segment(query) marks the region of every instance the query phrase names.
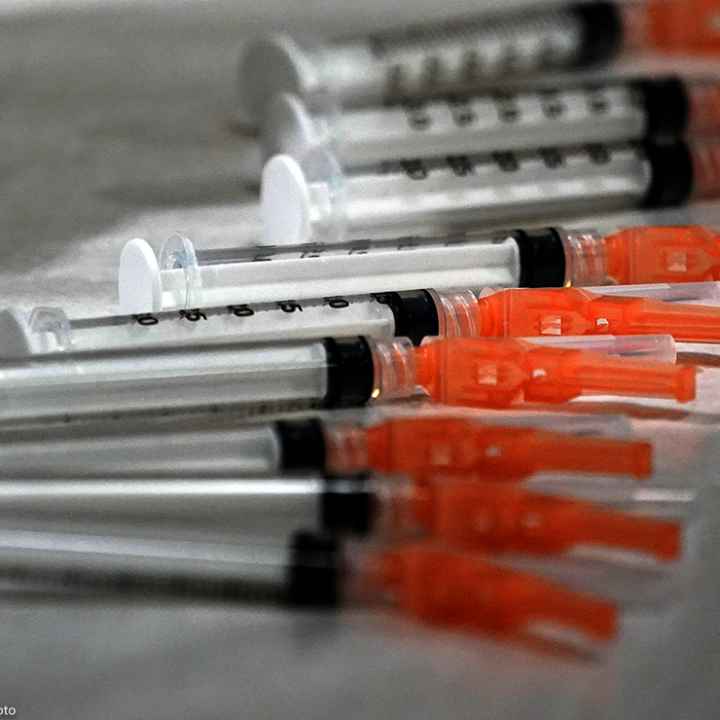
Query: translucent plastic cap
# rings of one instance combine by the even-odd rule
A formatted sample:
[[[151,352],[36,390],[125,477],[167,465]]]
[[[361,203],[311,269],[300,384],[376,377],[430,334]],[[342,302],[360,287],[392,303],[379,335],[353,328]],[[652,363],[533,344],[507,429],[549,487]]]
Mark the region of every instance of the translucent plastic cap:
[[[671,335],[613,335],[611,336],[577,336],[555,337],[529,337],[523,339],[531,343],[550,347],[592,351],[604,354],[632,359],[668,363],[676,363],[677,356],[676,343]]]
[[[362,578],[368,586],[390,595],[402,611],[429,624],[464,630],[475,630],[513,636],[532,632],[537,625],[552,624],[577,631],[593,639],[604,641],[612,639],[617,631],[617,610],[611,603],[565,589],[554,583],[533,575],[499,567],[476,555],[445,550],[431,544],[417,543],[374,553],[367,562]]]

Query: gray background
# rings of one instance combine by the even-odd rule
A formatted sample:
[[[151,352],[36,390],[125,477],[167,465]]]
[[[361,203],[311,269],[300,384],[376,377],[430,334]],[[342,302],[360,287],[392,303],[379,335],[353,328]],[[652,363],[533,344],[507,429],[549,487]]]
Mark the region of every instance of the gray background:
[[[628,403],[622,407],[647,418],[635,421],[639,431],[657,438],[660,458],[659,484],[687,483],[704,491],[691,525],[689,558],[672,578],[660,607],[640,598],[657,583],[651,573],[637,571],[606,585],[629,603],[621,640],[599,661],[535,652],[490,641],[431,632],[389,617],[351,611],[332,617],[213,603],[166,602],[29,593],[8,586],[0,596],[0,704],[16,706],[18,718],[225,718],[239,716],[337,718],[380,716],[498,718],[696,718],[716,716],[720,698],[720,552],[720,498],[716,490],[718,452],[713,432],[720,407],[716,369],[703,375],[704,399],[685,411],[660,402],[653,411]],[[240,40],[273,23],[295,28],[343,29],[403,20],[417,12],[430,16],[471,8],[472,2],[386,4],[377,0],[351,6],[329,1],[276,2],[115,3],[72,9],[48,2],[40,13],[24,3],[3,3],[0,19],[0,248],[0,286],[7,305],[60,304],[76,315],[109,311],[114,302],[116,262],[120,248],[130,237],[143,236],[156,245],[178,229],[200,244],[251,240],[258,227],[253,187],[259,159],[251,139],[231,133],[234,71]],[[667,215],[672,220],[720,220],[716,210]]]

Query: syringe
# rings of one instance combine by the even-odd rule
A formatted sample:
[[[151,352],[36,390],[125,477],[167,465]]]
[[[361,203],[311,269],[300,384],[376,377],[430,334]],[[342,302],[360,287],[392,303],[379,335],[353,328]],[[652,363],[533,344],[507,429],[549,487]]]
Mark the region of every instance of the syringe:
[[[220,541],[232,539],[236,542],[280,544],[297,531],[314,529],[323,532],[364,535],[370,532],[374,518],[372,501],[387,486],[388,501],[401,502],[407,493],[401,479],[373,478],[372,482],[359,477],[326,479],[316,476],[287,477],[270,474],[258,477],[170,475],[161,477],[127,475],[115,476],[104,473],[98,477],[72,475],[64,478],[56,473],[52,478],[39,475],[40,479],[7,479],[0,483],[0,527],[6,530],[13,526],[41,530],[69,530],[96,533],[141,532],[144,538],[170,537],[181,526],[186,540]]]
[[[595,84],[494,93],[430,101],[408,101],[398,106],[342,109],[330,100],[323,107],[309,108],[299,97],[285,93],[276,97],[270,104],[262,125],[262,149],[266,159],[276,154],[287,154],[300,159],[314,146],[330,146],[345,169],[386,161],[522,150],[587,143],[615,143],[654,138],[677,138],[685,136],[717,135],[720,128],[720,111],[714,110],[720,97],[720,84],[716,82],[686,80],[676,75],[664,78],[618,79]]]
[[[28,581],[59,582],[65,585],[87,585],[126,591],[134,588],[179,593],[219,593],[233,597],[285,601],[294,605],[336,607],[348,603],[387,604],[421,622],[467,632],[490,632],[499,636],[538,635],[547,624],[580,634],[580,639],[607,643],[617,634],[618,612],[615,604],[566,588],[538,576],[495,565],[484,556],[443,548],[429,541],[373,546],[305,532],[295,534],[286,544],[256,546],[233,542],[204,542],[186,539],[180,527],[172,538],[146,539],[139,533],[129,536],[13,529],[0,532],[0,574]]]
[[[7,423],[118,414],[176,412],[204,408],[243,408],[255,411],[274,410],[322,405],[329,408],[365,405],[371,400],[409,398],[420,390],[437,402],[462,405],[504,407],[519,401],[565,402],[582,394],[618,394],[636,396],[671,397],[682,402],[695,398],[695,368],[615,358],[592,352],[538,346],[516,340],[449,338],[431,341],[415,348],[407,337],[383,342],[358,337],[268,344],[224,345],[83,353],[56,353],[0,362],[0,421]]]
[[[641,480],[651,474],[651,446],[645,442],[587,435],[604,429],[600,419],[584,424],[584,435],[574,433],[572,419],[549,420],[544,427],[507,424],[491,415],[486,421],[475,414],[454,415],[444,408],[433,414],[415,410],[413,415],[392,416],[367,423],[360,419],[328,417],[291,420],[248,426],[237,421],[180,427],[146,423],[144,427],[119,428],[95,423],[90,427],[65,426],[53,429],[6,431],[0,435],[0,476],[4,478],[192,478],[269,477],[291,474],[340,476],[368,471],[423,479],[439,474],[519,481],[539,472],[632,476]],[[559,428],[554,432],[546,429],[548,425]],[[0,499],[5,491],[0,482]]]
[[[238,76],[239,118],[245,125],[255,125],[262,117],[267,103],[279,92],[292,92],[308,102],[329,95],[345,106],[377,105],[407,98],[438,96],[474,88],[513,75],[518,77],[551,69],[570,69],[603,62],[617,55],[624,42],[623,18],[619,7],[613,2],[571,3],[560,8],[528,9],[497,15],[460,18],[453,22],[393,30],[371,36],[341,40],[325,45],[311,41],[304,44],[286,35],[274,34],[250,43],[241,57]]]
[[[592,502],[489,482],[460,481],[445,479],[416,484],[393,478],[374,477],[366,479],[267,478],[258,480],[96,479],[4,481],[0,486],[0,524],[5,531],[11,528],[116,534],[140,532],[145,539],[172,537],[181,526],[185,540],[279,545],[301,529],[316,529],[325,533],[366,537],[385,542],[432,537],[458,549],[557,556],[578,550],[578,546],[638,552],[663,563],[680,558],[682,532],[678,522],[631,514]],[[623,498],[612,492],[610,501],[637,509],[646,505],[629,491]],[[536,519],[529,534],[525,523],[529,515]]]
[[[408,336],[416,346],[427,336],[455,337],[474,336],[477,328],[468,319],[468,307],[473,308],[477,297],[473,291],[463,290],[440,293],[430,289],[406,292],[322,299],[175,311],[89,318],[69,319],[61,308],[37,308],[28,315],[16,310],[0,310],[0,358],[11,359],[57,352],[92,352],[122,349],[238,343],[251,343],[365,335],[376,340]],[[541,342],[559,347],[594,350],[604,354],[673,363],[676,359],[675,343],[670,335],[570,337],[554,340],[529,338],[530,342]]]
[[[624,230],[604,236],[595,230],[572,230],[554,227],[493,233],[471,231],[435,237],[405,237],[382,241],[353,241],[331,246],[313,244],[292,248],[233,248],[209,250],[196,249],[188,238],[176,234],[165,243],[158,259],[147,241],[137,238],[127,243],[121,255],[118,277],[119,304],[122,312],[135,315],[173,310],[192,311],[202,308],[226,308],[229,316],[223,325],[228,332],[239,318],[252,333],[274,325],[289,333],[299,316],[298,303],[302,304],[305,322],[333,325],[334,310],[343,310],[349,324],[358,297],[371,293],[390,293],[430,288],[440,292],[456,288],[585,286],[685,281],[720,278],[720,244],[710,232],[703,238],[697,229],[663,228]],[[85,332],[79,320],[70,329],[63,319],[40,313],[32,321],[38,331],[55,333],[61,346],[69,345],[68,336]],[[196,312],[188,312],[176,321],[201,337],[207,324]],[[359,313],[370,328],[388,324],[390,317],[380,309],[373,313]],[[280,307],[286,317],[272,321],[268,317]],[[142,320],[160,329],[154,319]]]
[[[479,225],[490,228],[526,220],[532,222],[628,208],[674,206],[692,199],[716,197],[720,190],[720,142],[706,141],[691,144],[599,145],[573,149],[549,148],[532,151],[411,159],[343,173],[335,155],[320,147],[308,153],[300,162],[286,155],[276,155],[265,166],[262,179],[261,208],[266,244],[337,243],[353,238],[405,232],[436,234]]]
[[[469,306],[474,307],[477,298],[471,290],[439,292],[432,289],[374,295],[338,296],[305,300],[287,300],[275,303],[249,304],[159,312],[142,312],[131,315],[90,317],[70,320],[60,308],[38,308],[28,315],[12,310],[0,311],[0,357],[9,358],[60,351],[84,352],[120,348],[238,342],[260,342],[360,335],[380,339],[408,337],[417,345],[427,336],[461,337],[475,332],[473,326],[465,321]],[[549,278],[554,271],[558,282],[569,266],[564,257],[573,255],[572,241],[550,231],[518,234],[520,240],[507,240],[516,243],[521,264],[535,270],[538,281],[542,276],[542,262],[561,261],[563,273],[547,268],[543,277]],[[646,337],[561,340],[562,347],[581,347],[611,354],[673,362],[675,358],[674,344],[670,336]],[[124,283],[130,263],[124,261],[122,273],[123,299],[135,301],[144,294],[145,287],[133,294]],[[151,252],[144,241],[136,240],[129,244],[126,253],[137,252],[141,256]],[[159,279],[176,277],[174,269],[156,275]],[[184,275],[189,279],[198,277],[196,267]],[[241,272],[248,269],[248,263],[237,263]],[[131,279],[138,285],[142,280],[136,272]],[[161,291],[155,298],[161,302],[167,295]],[[427,260],[429,254],[418,249],[419,254]],[[203,292],[190,292],[193,300]]]

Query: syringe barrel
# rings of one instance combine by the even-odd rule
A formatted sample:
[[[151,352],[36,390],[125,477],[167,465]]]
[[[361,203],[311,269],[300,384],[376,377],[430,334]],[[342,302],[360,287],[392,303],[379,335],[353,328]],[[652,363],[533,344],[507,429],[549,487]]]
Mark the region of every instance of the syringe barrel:
[[[662,78],[646,77],[611,81],[591,86],[563,86],[503,93],[487,93],[440,100],[410,101],[401,104],[363,108],[341,108],[328,100],[311,108],[295,95],[281,94],[270,103],[263,124],[262,147],[266,160],[276,154],[287,154],[301,160],[314,147],[326,145],[333,149],[345,169],[386,161],[420,157],[436,157],[534,149],[540,147],[561,147],[582,143],[615,143],[650,139],[717,134],[720,124],[720,84],[686,80],[676,75]]]
[[[367,341],[361,338],[263,345],[222,345],[207,347],[156,349],[35,356],[26,360],[0,362],[0,421],[9,422],[50,418],[147,412],[168,412],[198,408],[248,407],[262,409],[323,404],[331,406],[362,405],[371,397],[374,385],[372,353]]]
[[[101,349],[221,343],[235,341],[256,343],[283,340],[319,339],[327,336],[340,337],[362,335],[379,339],[392,337],[394,333],[394,317],[390,308],[369,295],[335,295],[324,298],[309,298],[279,299],[275,302],[231,304],[217,307],[201,306],[110,317],[87,318],[71,321],[70,342],[65,350],[83,352]],[[243,288],[227,288],[238,297]]]
[[[232,542],[205,542],[194,539],[180,527],[170,536],[145,538],[141,532],[118,528],[116,534],[109,522],[102,533],[54,532],[16,527],[0,531],[0,574],[27,582],[100,587],[125,593],[133,588],[171,593],[221,594],[242,599],[282,601],[303,605],[336,606],[341,599],[342,571],[336,540],[303,532],[274,545]]]
[[[479,87],[510,75],[520,76],[549,69],[571,68],[608,60],[617,54],[623,42],[622,20],[614,2],[572,4],[558,9],[524,10],[500,14],[458,19],[454,22],[412,27],[321,45],[313,42],[302,44],[287,36],[277,35],[263,38],[246,47],[240,62],[238,90],[243,121],[249,124],[258,122],[272,96],[282,92],[292,92],[311,102],[325,95],[333,96],[344,106],[379,104],[404,98],[435,97]]]
[[[12,525],[60,530],[102,532],[108,522],[123,528],[137,528],[146,537],[167,537],[182,527],[187,536],[204,541],[222,539],[265,541],[281,544],[293,533],[302,529],[321,528],[323,498],[327,488],[323,479],[276,477],[210,479],[203,474],[193,478],[145,478],[104,475],[97,477],[31,480],[7,479],[0,483],[0,520],[5,528]]]
[[[322,406],[330,408],[363,406],[373,398],[406,398],[416,394],[416,380],[412,340],[406,338],[378,341],[358,336],[317,341],[262,344],[233,344],[184,348],[160,348],[35,356],[15,361],[0,361],[0,422],[9,426],[49,420],[123,416],[141,413],[154,415],[202,410],[239,409],[247,413],[259,413]]]
[[[261,334],[270,327],[266,318],[278,303],[293,311],[285,318],[287,326],[309,327],[326,322],[353,325],[352,316],[363,317],[366,306],[354,309],[356,296],[374,293],[409,291],[421,288],[494,287],[517,286],[521,280],[520,251],[515,232],[500,234],[453,234],[432,238],[399,237],[395,240],[376,243],[360,241],[332,246],[313,246],[267,250],[259,248],[254,255],[244,255],[220,263],[201,251],[172,255],[164,249],[159,262],[146,242],[139,239],[131,240],[123,249],[118,276],[119,302],[122,312],[142,315],[178,309],[225,308],[228,312],[222,323],[230,329],[240,322],[248,325],[250,332]],[[361,322],[374,330],[369,335],[383,335],[389,315],[386,309],[373,306],[371,314]],[[185,330],[202,336],[211,322],[195,314],[177,318]],[[297,312],[296,302],[319,300],[319,306],[311,306],[306,316]],[[140,318],[138,322],[154,326],[136,328],[135,333],[158,329],[152,318]],[[332,299],[345,298],[350,306],[338,308]],[[254,308],[257,303],[274,303],[269,307]],[[184,239],[184,247],[193,247],[189,240]]]
[[[518,284],[520,277],[520,261],[518,247],[511,234],[504,236],[465,237],[456,235],[426,239],[400,238],[394,243],[357,243],[338,248],[338,252],[325,252],[321,249],[274,255],[270,261],[200,266],[200,282],[195,297],[204,300],[217,300],[214,305],[237,301],[247,303],[278,300],[349,296],[368,293],[402,291],[428,287],[475,287],[480,279],[486,279],[489,285],[499,287]]]
[[[308,242],[337,243],[352,238],[411,232],[440,234],[479,225],[492,229],[523,220],[538,222],[592,212],[642,206],[667,206],[686,202],[694,188],[696,163],[683,143],[643,146],[600,146],[571,150],[542,150],[525,153],[500,153],[493,156],[466,156],[387,163],[374,170],[367,169],[343,176],[335,157],[321,148],[306,156],[302,164],[287,156],[276,156],[265,165],[262,182],[261,205],[266,243],[276,245]],[[706,179],[704,189],[711,192]]]
[[[271,476],[282,471],[282,442],[272,425],[225,427],[204,427],[196,425],[191,428],[157,427],[152,425],[135,429],[125,424],[95,422],[89,429],[75,423],[52,430],[48,428],[0,434],[0,476],[7,478],[97,478],[110,477],[145,478],[190,478],[197,476],[212,478]],[[323,471],[321,467],[307,468],[308,472]]]

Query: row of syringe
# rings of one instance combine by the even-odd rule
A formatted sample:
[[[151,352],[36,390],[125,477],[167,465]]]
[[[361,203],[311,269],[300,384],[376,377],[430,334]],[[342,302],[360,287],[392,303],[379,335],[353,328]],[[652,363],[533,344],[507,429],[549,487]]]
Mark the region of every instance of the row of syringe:
[[[493,285],[519,285],[519,277],[548,277],[554,266],[559,286],[571,278],[652,280],[685,275],[713,277],[719,242],[713,232],[700,228],[652,228],[623,231],[609,237],[552,230],[514,233],[499,241],[478,239],[452,244],[417,242],[399,250],[396,243],[348,255],[337,249],[307,257],[283,250],[278,259],[265,262],[235,256],[235,262],[197,265],[188,275],[182,270],[159,271],[154,277],[155,287],[172,278],[195,278],[201,298],[217,298],[217,305],[187,304],[188,287],[179,292],[186,305],[175,311],[144,306],[125,316],[68,319],[60,309],[38,308],[28,317],[10,310],[2,314],[3,404],[0,415],[5,421],[191,407],[254,405],[295,408],[319,403],[329,407],[361,404],[370,400],[413,396],[418,386],[438,401],[502,407],[524,397],[558,402],[586,393],[654,394],[685,400],[692,398],[691,368],[677,368],[657,373],[649,366],[635,366],[635,381],[626,384],[623,361],[590,357],[571,383],[568,368],[545,369],[537,378],[529,368],[573,350],[597,351],[636,359],[674,361],[673,338],[685,342],[717,342],[720,337],[720,309],[678,301],[717,302],[715,282],[597,287],[584,291],[572,288],[478,289],[489,256],[500,257],[515,273],[513,282],[497,278]],[[263,304],[242,302],[249,298],[238,277],[254,278],[257,290],[275,267],[289,266],[291,275],[304,271],[311,287],[316,273],[333,273],[325,280],[343,282],[328,263],[341,258],[347,280],[370,287],[378,280],[371,268],[402,268],[407,277],[427,279],[430,288],[365,295],[330,294],[324,298],[281,299]],[[479,357],[486,366],[489,379],[501,358],[516,368],[513,384],[473,378]],[[455,262],[455,276],[436,271],[438,251]],[[382,291],[404,285],[391,273],[381,276]],[[134,302],[147,295],[134,272],[135,289],[126,293]],[[278,276],[264,290],[287,289]],[[466,290],[451,290],[463,271]],[[589,368],[603,364],[607,372],[595,378]],[[466,266],[469,250],[479,271]],[[151,251],[135,241],[128,249]],[[416,255],[419,274],[410,272]],[[160,287],[159,299],[171,294]],[[422,341],[438,335],[445,340]],[[180,250],[193,250],[186,241]]]
[[[571,216],[636,207],[664,207],[719,195],[720,149],[715,138],[720,128],[720,92],[717,81],[671,77],[617,78],[593,84],[569,84],[472,95],[472,83],[447,98],[448,87],[419,87],[413,92],[392,96],[389,108],[377,86],[365,93],[355,83],[378,83],[373,69],[384,75],[383,60],[365,58],[357,45],[306,56],[290,38],[272,37],[250,45],[240,66],[245,100],[254,99],[252,107],[261,123],[265,159],[261,197],[264,244],[343,243],[358,237],[390,236],[399,232],[441,233],[481,224],[486,230],[524,220],[551,222]],[[411,51],[401,62],[416,73],[433,53],[463,56],[493,45],[492,37],[499,32],[499,41],[540,50],[544,42],[529,39],[573,20],[584,27],[574,38],[586,49],[590,38],[609,48],[607,33],[622,31],[622,8],[604,2],[574,6],[535,23],[517,15],[517,33],[494,29],[492,23],[460,24],[448,32],[411,33],[412,40],[396,38],[401,47],[410,41]],[[272,73],[270,79],[259,83],[258,62]]]
[[[277,598],[296,604],[329,605],[356,601],[390,603],[422,621],[441,626],[509,634],[543,635],[545,622],[578,633],[574,640],[603,642],[615,636],[619,605],[514,569],[513,558],[550,556],[571,587],[588,583],[582,573],[563,562],[563,556],[589,550],[604,557],[640,557],[664,567],[683,556],[682,519],[695,494],[686,490],[544,484],[524,488],[517,484],[540,471],[647,477],[651,470],[650,445],[640,441],[584,437],[534,429],[540,418],[504,417],[505,425],[491,425],[486,417],[417,408],[410,414],[386,412],[367,417],[296,420],[254,427],[212,424],[203,432],[196,418],[183,430],[176,420],[164,427],[131,423],[123,427],[67,425],[60,431],[6,432],[0,437],[4,474],[41,472],[44,480],[4,480],[0,485],[0,568],[26,581],[54,581],[157,590],[231,593],[233,597]],[[608,419],[593,419],[591,429],[578,418],[546,418],[550,424],[577,432],[614,432]],[[342,479],[322,479],[297,472],[340,471]],[[396,474],[367,478],[355,474],[363,469]],[[425,440],[425,452],[417,454],[417,440]],[[125,471],[122,478],[112,475],[113,468]],[[593,589],[607,597],[607,586]],[[442,599],[432,588],[443,585]],[[59,479],[65,470],[75,480]],[[200,477],[190,478],[191,465]]]
[[[673,398],[684,403],[695,396],[695,368],[599,355],[589,349],[668,361],[674,359],[673,333],[678,339],[715,340],[720,322],[717,309],[561,289],[565,285],[713,279],[715,237],[697,230],[671,231],[672,255],[646,239],[558,231],[516,232],[490,239],[474,236],[364,243],[352,238],[419,226],[423,232],[594,209],[678,203],[718,191],[716,145],[685,146],[679,136],[715,132],[715,86],[694,86],[675,79],[459,100],[421,105],[408,96],[443,94],[500,69],[576,65],[607,58],[636,30],[638,14],[603,2],[505,22],[447,27],[440,34],[377,38],[304,56],[288,38],[261,42],[248,54],[248,100],[260,111],[266,93],[295,89],[309,105],[279,99],[268,148],[297,153],[270,161],[262,185],[266,240],[276,245],[316,242],[298,249],[198,250],[180,236],[168,243],[159,262],[146,244],[135,240],[124,251],[119,276],[124,317],[69,319],[59,309],[39,308],[28,318],[8,310],[0,323],[0,474],[16,481],[0,483],[0,567],[23,578],[155,584],[279,596],[304,604],[337,604],[344,597],[379,599],[429,623],[515,634],[554,626],[606,641],[617,629],[617,605],[514,570],[486,554],[562,555],[580,545],[642,554],[662,564],[682,557],[681,523],[618,511],[685,505],[691,491],[568,486],[540,492],[515,484],[539,472],[647,477],[652,470],[648,443],[521,428],[517,414],[489,425],[490,410],[529,401],[560,403],[587,393]],[[242,407],[358,406],[420,394],[466,410],[408,405],[351,418],[334,415],[248,427],[232,413]],[[326,101],[330,95],[346,108],[388,94],[406,101],[403,108],[338,114]],[[614,290],[631,295],[649,292],[703,298],[714,286]],[[344,174],[339,167],[396,158],[402,163]],[[557,288],[479,294],[481,287]],[[587,421],[573,417],[561,429],[587,433]],[[603,435],[607,421],[591,419],[590,433]],[[580,148],[558,149],[568,134]],[[665,12],[651,2],[649,17]],[[506,336],[535,335],[531,343]],[[628,146],[652,135],[652,144]]]

